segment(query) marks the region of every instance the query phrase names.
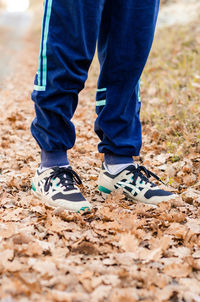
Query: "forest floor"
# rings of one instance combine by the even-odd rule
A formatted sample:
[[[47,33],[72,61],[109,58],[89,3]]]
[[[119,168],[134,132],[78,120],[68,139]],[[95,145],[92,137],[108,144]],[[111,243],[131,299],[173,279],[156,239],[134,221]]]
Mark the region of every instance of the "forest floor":
[[[40,161],[39,149],[30,133],[30,125],[34,115],[34,109],[30,96],[33,86],[33,79],[36,71],[39,42],[38,31],[34,29],[27,35],[21,51],[16,53],[14,73],[4,80],[4,84],[0,90],[1,103],[0,112],[0,205],[0,302],[20,301],[25,302],[31,301],[100,302],[169,301],[200,302],[200,129],[200,112],[199,108],[200,82],[200,28],[198,19],[184,25],[159,28],[157,32],[153,48],[141,82],[143,141],[141,156],[135,159],[156,173],[180,195],[181,199],[168,203],[162,203],[156,208],[142,204],[128,203],[120,191],[110,195],[105,202],[98,192],[96,183],[102,158],[97,151],[98,140],[93,131],[95,117],[95,91],[99,67],[96,57],[92,65],[86,87],[80,96],[79,105],[74,118],[77,134],[76,144],[69,154],[71,165],[80,175],[84,183],[83,192],[94,207],[91,213],[83,216],[47,208],[41,201],[31,195],[31,179]]]

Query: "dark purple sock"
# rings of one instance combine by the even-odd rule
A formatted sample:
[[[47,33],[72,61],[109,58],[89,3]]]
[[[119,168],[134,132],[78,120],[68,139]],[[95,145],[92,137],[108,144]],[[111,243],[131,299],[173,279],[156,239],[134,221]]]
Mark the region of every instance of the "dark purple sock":
[[[41,153],[41,166],[45,168],[57,166],[60,166],[69,165],[69,162],[67,158],[67,154],[66,151],[62,150],[52,151],[54,152],[49,152],[42,150]]]

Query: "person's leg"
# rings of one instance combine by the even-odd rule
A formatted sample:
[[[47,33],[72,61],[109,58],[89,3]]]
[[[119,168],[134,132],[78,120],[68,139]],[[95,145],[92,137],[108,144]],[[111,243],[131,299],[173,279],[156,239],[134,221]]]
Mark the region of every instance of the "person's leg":
[[[49,205],[55,207],[59,207],[74,211],[86,210],[90,209],[90,204],[82,195],[79,189],[74,183],[81,184],[81,181],[77,174],[68,165],[69,163],[67,158],[66,151],[74,146],[75,138],[75,130],[71,120],[77,105],[78,98],[78,94],[84,86],[90,64],[94,54],[100,25],[101,15],[104,5],[105,0],[46,0],[45,2],[41,45],[38,72],[36,76],[34,90],[32,94],[32,98],[35,103],[36,118],[34,120],[31,127],[32,134],[41,148],[41,167],[37,170],[32,182],[32,186],[33,192]]]
[[[167,191],[161,189],[149,181],[149,177],[152,176],[159,180],[157,176],[143,167],[133,164],[132,156],[138,156],[140,151],[142,140],[140,117],[140,92],[139,83],[141,75],[149,54],[153,40],[159,5],[159,0],[111,0],[109,5],[105,6],[101,23],[101,27],[98,42],[98,49],[101,71],[98,83],[96,110],[98,117],[95,123],[95,130],[101,141],[99,145],[99,152],[105,153],[105,163],[103,163],[98,182],[98,189],[106,194],[119,188],[123,188],[124,193],[134,201],[147,203],[156,204],[162,201],[167,201],[176,197],[175,195]]]
[[[86,79],[89,67],[95,51],[96,44],[102,12],[105,0],[45,0],[44,13],[42,34],[38,73],[36,74],[34,90],[32,94],[32,98],[35,103],[36,118],[34,120],[31,127],[32,134],[42,150],[42,165],[48,167],[54,165],[65,165],[68,163],[66,155],[66,150],[70,149],[74,145],[75,139],[75,130],[71,120],[77,105],[78,98],[78,94],[83,87]]]
[[[139,155],[142,141],[140,117],[139,118],[140,108],[140,104],[139,81],[150,51],[153,39],[158,12],[159,4],[159,0],[110,0],[105,7],[103,12],[99,37],[98,42],[98,51],[101,71],[98,83],[96,110],[98,117],[95,123],[95,130],[101,141],[99,145],[99,151],[102,153],[110,153],[127,157],[135,156]]]

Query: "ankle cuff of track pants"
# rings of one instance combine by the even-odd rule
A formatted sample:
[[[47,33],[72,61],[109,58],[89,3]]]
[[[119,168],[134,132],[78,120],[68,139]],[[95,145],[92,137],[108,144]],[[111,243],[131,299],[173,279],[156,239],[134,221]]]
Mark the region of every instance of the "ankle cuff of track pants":
[[[69,163],[68,159],[67,158],[67,154],[65,150],[58,150],[49,152],[44,150],[41,150],[41,163],[42,167],[46,167],[61,166],[68,165]]]
[[[124,156],[112,154],[107,153],[104,155],[105,163],[108,165],[124,164],[128,164],[128,163],[132,164],[134,161],[132,157],[130,156]]]

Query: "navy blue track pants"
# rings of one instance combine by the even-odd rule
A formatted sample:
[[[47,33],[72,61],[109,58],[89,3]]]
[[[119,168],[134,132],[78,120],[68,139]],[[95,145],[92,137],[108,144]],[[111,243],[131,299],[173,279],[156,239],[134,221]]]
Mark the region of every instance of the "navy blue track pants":
[[[44,152],[52,152],[61,156],[75,144],[75,129],[71,119],[78,104],[78,93],[83,89],[87,76],[89,67],[94,55],[96,46],[98,42],[98,55],[101,67],[97,90],[96,109],[98,117],[95,123],[95,130],[100,139],[98,148],[100,153],[110,153],[127,156],[139,155],[142,142],[141,125],[139,116],[140,110],[140,94],[139,83],[141,75],[150,51],[153,39],[159,6],[159,0],[46,0],[44,10],[41,45],[39,59],[39,67],[35,79],[35,84],[32,98],[35,103],[36,116],[31,127],[32,134]]]

